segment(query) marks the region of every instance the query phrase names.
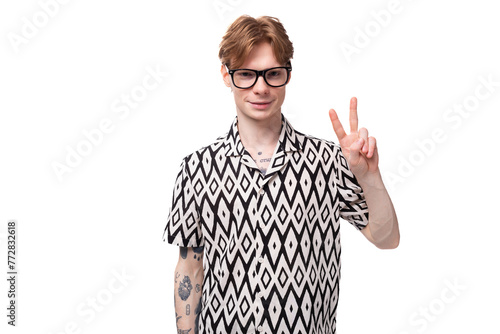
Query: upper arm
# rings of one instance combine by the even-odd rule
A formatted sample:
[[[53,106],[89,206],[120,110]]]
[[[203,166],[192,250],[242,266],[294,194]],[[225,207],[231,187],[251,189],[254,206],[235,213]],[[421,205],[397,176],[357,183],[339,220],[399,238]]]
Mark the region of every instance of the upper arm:
[[[196,276],[203,273],[203,265],[204,247],[202,246],[200,247],[179,247],[179,257],[177,266],[177,270],[180,270],[194,274]]]

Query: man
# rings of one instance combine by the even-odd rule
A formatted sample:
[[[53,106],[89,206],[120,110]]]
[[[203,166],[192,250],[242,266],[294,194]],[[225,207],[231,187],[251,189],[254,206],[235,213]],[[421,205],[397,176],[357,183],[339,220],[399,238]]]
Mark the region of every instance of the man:
[[[165,232],[168,242],[180,246],[180,256],[175,272],[175,304],[178,333],[263,333],[316,334],[335,333],[340,270],[340,250],[339,217],[349,221],[371,242],[380,248],[396,248],[399,243],[399,232],[396,214],[379,172],[376,142],[364,127],[358,130],[357,101],[352,97],[350,107],[350,134],[345,132],[334,110],[330,110],[330,118],[340,145],[300,133],[294,129],[281,112],[286,86],[290,82],[293,47],[281,23],[276,18],[241,16],[230,26],[220,45],[221,72],[224,83],[233,91],[236,108],[236,117],[227,134],[218,138],[215,142],[185,157],[175,183],[172,204]]]

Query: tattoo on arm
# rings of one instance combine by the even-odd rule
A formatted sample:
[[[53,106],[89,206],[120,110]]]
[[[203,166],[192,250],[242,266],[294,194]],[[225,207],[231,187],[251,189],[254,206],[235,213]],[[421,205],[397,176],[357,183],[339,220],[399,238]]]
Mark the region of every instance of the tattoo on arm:
[[[184,259],[186,259],[187,258],[188,248],[186,247],[180,247],[180,256]]]
[[[180,297],[183,301],[186,301],[190,295],[191,291],[193,288],[189,276],[184,276],[184,279],[180,282],[178,290],[178,293]]]
[[[180,247],[180,256],[184,259],[186,259],[188,254],[188,247]],[[203,252],[204,248],[204,246],[200,246],[202,247],[192,247],[193,251],[195,254],[194,258],[196,259],[197,258],[196,254],[199,254]],[[200,258],[200,256],[198,256],[198,261]]]
[[[203,246],[201,247],[194,247],[193,250],[194,254],[195,252],[194,257],[195,260],[196,258],[199,262],[201,258],[202,257],[198,254],[201,254],[203,251],[204,247]]]
[[[185,302],[189,297],[193,288],[190,277],[185,275],[184,274],[184,278],[179,283],[178,294],[180,298]],[[199,318],[201,314],[201,298],[195,310],[195,327],[194,334],[198,334],[199,322]],[[194,259],[201,260],[201,254],[205,248],[202,246],[200,247],[193,247]],[[183,259],[187,259],[188,253],[188,247],[180,247],[180,255]],[[178,334],[190,334],[192,328],[184,330],[178,328],[177,331]],[[201,290],[201,284],[196,284],[195,290],[198,294]],[[186,315],[190,315],[190,304],[186,304]],[[175,275],[175,282],[176,284],[181,275],[178,271]],[[178,316],[176,312],[176,324],[182,316]],[[174,305],[175,303],[175,297],[174,299]]]
[[[193,252],[198,254],[202,252],[204,250],[204,246],[200,246],[202,247],[193,247]]]
[[[196,314],[195,323],[195,329],[194,334],[199,334],[199,321],[201,313],[201,306],[202,308],[201,297],[199,301],[199,302],[195,310],[195,316]]]

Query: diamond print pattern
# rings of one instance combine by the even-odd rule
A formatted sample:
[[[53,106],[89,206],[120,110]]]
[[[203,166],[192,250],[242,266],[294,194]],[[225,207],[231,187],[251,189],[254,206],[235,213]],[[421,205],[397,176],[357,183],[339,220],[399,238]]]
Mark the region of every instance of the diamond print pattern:
[[[203,306],[198,330],[200,334],[252,333],[261,325],[264,333],[303,334],[335,333],[340,267],[340,248],[339,219],[343,218],[360,230],[368,223],[368,213],[363,194],[338,145],[295,131],[282,114],[282,127],[278,144],[266,175],[262,174],[242,144],[239,136],[236,118],[226,135],[220,137],[213,143],[185,157],[175,182],[170,210],[164,233],[164,240],[172,244],[185,247],[204,247],[204,263]]]
[[[226,190],[227,190],[228,193],[231,193],[234,188],[235,183],[234,182],[231,178],[227,178],[227,180],[224,185]]]
[[[278,214],[278,217],[281,224],[285,224],[286,221],[288,217],[288,211],[285,207],[284,205],[283,205],[280,210]]]

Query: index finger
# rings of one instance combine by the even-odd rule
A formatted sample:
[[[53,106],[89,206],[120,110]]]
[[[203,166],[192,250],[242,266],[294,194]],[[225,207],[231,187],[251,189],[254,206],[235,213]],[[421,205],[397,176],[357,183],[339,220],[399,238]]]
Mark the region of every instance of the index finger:
[[[330,109],[329,114],[332,124],[334,130],[336,134],[339,141],[346,136],[346,133],[339,119],[337,114],[334,109]]]
[[[357,99],[356,97],[352,97],[350,101],[350,115],[349,113],[350,129],[351,133],[357,132],[358,128],[358,124],[357,107]]]

